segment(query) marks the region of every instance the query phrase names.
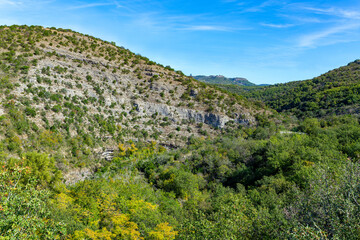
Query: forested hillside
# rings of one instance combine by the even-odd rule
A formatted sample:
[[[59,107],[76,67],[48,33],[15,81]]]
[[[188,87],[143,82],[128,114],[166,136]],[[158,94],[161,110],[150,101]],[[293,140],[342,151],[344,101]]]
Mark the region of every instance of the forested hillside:
[[[0,33],[0,239],[151,239],[155,240],[194,239],[360,239],[360,127],[359,120],[355,115],[327,116],[320,119],[307,118],[299,122],[286,115],[280,115],[264,105],[204,84],[125,49],[93,37],[62,29],[21,26],[2,26]]]
[[[262,87],[246,87],[228,86],[224,85],[219,87],[246,97],[250,99],[254,99],[265,102],[270,107],[280,112],[289,112],[301,117],[322,116],[336,114],[358,114],[360,109],[360,100],[359,95],[360,87],[360,61],[357,60],[345,66],[330,71],[320,76],[310,80],[285,83]]]

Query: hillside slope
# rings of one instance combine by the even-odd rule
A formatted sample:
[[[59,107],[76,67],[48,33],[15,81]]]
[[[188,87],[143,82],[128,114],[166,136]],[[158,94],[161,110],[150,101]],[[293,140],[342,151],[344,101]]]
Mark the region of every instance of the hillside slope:
[[[224,128],[237,127],[237,124],[248,125],[255,123],[255,115],[264,111],[244,98],[226,93],[187,77],[180,72],[158,64],[114,44],[68,30],[51,28],[47,29],[36,26],[1,26],[0,31],[0,92],[2,121],[3,143],[5,149],[12,152],[47,148],[53,153],[57,152],[62,156],[72,155],[75,162],[91,161],[91,154],[98,154],[108,149],[116,149],[118,144],[130,141],[155,142],[171,147],[184,145],[191,136],[214,136]]]
[[[254,99],[262,101],[272,108],[280,112],[290,112],[300,117],[315,116],[322,116],[336,114],[360,114],[360,60],[357,60],[347,65],[330,71],[310,80],[292,82],[262,87],[253,87],[219,86],[225,89],[232,92],[246,97],[250,99]]]
[[[31,107],[35,110],[34,119],[37,124],[44,124],[38,119],[42,109],[51,110],[45,112],[45,117],[52,121],[47,125],[53,125],[52,119],[64,120],[78,107],[77,114],[82,113],[95,116],[100,113],[103,118],[115,118],[126,127],[132,128],[140,123],[152,121],[162,123],[162,118],[167,117],[165,126],[156,126],[160,131],[168,133],[176,128],[182,121],[208,124],[220,128],[224,127],[226,122],[231,120],[242,123],[251,123],[255,119],[251,116],[255,109],[246,100],[231,96],[199,83],[168,67],[164,67],[125,49],[89,36],[85,36],[68,30],[45,29],[40,27],[13,26],[9,27],[1,27],[1,71],[3,92],[8,96],[13,96],[14,104],[25,106],[27,100],[31,101]],[[151,135],[155,132],[151,125],[147,129]],[[84,124],[91,120],[84,120]]]

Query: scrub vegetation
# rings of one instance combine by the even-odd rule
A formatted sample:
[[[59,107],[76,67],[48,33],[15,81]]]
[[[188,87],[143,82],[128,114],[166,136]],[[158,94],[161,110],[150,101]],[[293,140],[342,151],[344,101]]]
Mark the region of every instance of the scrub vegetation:
[[[33,26],[2,26],[0,33],[0,239],[152,239],[156,240],[193,239],[360,239],[360,123],[357,114],[338,114],[339,106],[332,101],[320,108],[335,114],[321,114],[319,109],[282,108],[290,99],[272,93],[284,91],[287,85],[265,87],[263,92],[249,91],[254,100],[197,81],[168,66],[164,67],[114,44],[68,30]],[[353,88],[351,84],[335,85],[347,78],[339,72],[332,76],[333,87],[326,88],[327,92],[345,93],[345,88]],[[356,61],[348,66],[352,82],[356,82]],[[313,92],[308,92],[309,99],[324,92],[312,87]],[[277,96],[282,104],[272,105],[272,100]],[[305,91],[298,94],[305,106]],[[271,90],[272,98],[256,97],[265,95]],[[316,80],[303,82],[307,86]]]

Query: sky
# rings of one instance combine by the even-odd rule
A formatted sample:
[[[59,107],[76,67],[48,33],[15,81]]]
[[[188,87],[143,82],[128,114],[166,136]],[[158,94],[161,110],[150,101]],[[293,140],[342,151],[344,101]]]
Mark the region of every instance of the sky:
[[[345,65],[359,58],[360,48],[360,0],[314,0],[310,1],[270,0],[203,0],[134,0],[130,1],[98,0],[89,1],[29,0],[0,0],[0,25],[36,25],[69,29],[113,42],[134,52],[166,66],[168,65],[189,75],[223,75],[227,77],[244,77],[255,84],[272,84],[313,78],[332,69]]]

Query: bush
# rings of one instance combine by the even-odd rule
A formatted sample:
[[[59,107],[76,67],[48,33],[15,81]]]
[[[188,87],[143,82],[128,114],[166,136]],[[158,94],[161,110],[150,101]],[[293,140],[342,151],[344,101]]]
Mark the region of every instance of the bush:
[[[52,215],[48,203],[51,194],[50,191],[37,187],[38,178],[31,167],[26,166],[26,162],[17,159],[13,159],[9,162],[1,162],[0,173],[0,231],[1,239],[57,239],[65,236],[66,232],[62,223],[56,222],[51,219]],[[20,179],[22,183],[18,183]],[[38,167],[33,165],[31,166]]]
[[[25,110],[25,114],[29,116],[34,117],[36,116],[36,110],[35,109],[30,107],[26,107]]]

